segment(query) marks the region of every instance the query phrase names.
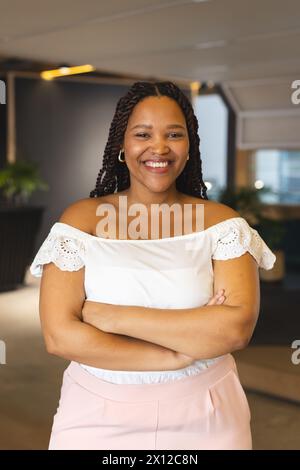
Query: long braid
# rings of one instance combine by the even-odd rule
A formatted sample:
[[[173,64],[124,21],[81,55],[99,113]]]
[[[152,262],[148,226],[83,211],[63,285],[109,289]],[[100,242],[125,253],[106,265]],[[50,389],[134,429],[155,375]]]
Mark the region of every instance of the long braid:
[[[108,140],[104,151],[102,168],[100,170],[96,182],[95,189],[90,192],[90,197],[96,197],[124,190],[130,188],[130,176],[128,168],[126,164],[119,162],[118,156],[124,137],[129,117],[137,103],[148,96],[167,96],[175,100],[181,108],[185,116],[189,137],[190,146],[189,151],[189,158],[183,171],[176,179],[176,186],[177,190],[185,194],[197,197],[204,199],[208,199],[206,192],[207,190],[202,178],[202,165],[199,148],[200,140],[198,134],[198,122],[190,102],[184,93],[173,82],[157,82],[153,83],[140,81],[134,83],[125,96],[120,98],[117,104],[114,116],[110,126]]]

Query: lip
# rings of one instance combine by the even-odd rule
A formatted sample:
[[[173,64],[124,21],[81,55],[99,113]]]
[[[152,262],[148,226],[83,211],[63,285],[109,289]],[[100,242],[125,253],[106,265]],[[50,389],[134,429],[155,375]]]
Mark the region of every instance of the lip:
[[[151,158],[147,159],[141,162],[144,163],[147,161],[156,162],[160,163],[158,162],[162,162],[169,161],[167,162],[172,163],[173,160],[172,160],[168,158],[169,159],[157,158]]]
[[[146,160],[142,162],[142,165],[146,170],[147,171],[157,174],[164,174],[168,172],[173,163],[173,161],[168,159],[148,159]],[[145,165],[145,162],[147,161],[158,162],[162,162],[167,161],[169,162],[167,166],[165,167],[156,167],[156,168],[149,166]]]

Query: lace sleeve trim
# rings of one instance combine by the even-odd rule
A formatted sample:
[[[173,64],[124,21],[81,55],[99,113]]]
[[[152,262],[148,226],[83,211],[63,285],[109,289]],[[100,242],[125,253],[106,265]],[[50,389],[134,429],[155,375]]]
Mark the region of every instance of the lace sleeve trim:
[[[239,257],[247,251],[253,256],[260,267],[267,270],[272,269],[276,260],[276,256],[275,255],[266,244],[257,231],[251,227],[245,219],[240,218],[233,220],[228,219],[228,224],[221,224],[216,227],[216,246],[213,253],[212,258],[218,260],[224,260]]]
[[[84,266],[85,252],[85,246],[83,241],[69,236],[50,232],[38,251],[30,267],[31,274],[37,277],[41,277],[42,275],[43,265],[52,262],[63,271],[76,271]]]

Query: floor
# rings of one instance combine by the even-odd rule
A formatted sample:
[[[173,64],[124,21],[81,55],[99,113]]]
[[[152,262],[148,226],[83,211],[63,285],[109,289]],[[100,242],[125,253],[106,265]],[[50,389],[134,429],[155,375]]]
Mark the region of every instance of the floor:
[[[68,363],[62,359],[48,354],[45,350],[40,328],[38,310],[38,298],[39,280],[26,273],[25,286],[14,291],[0,294],[0,339],[6,342],[6,364],[0,364],[0,449],[47,449],[49,434],[59,395],[62,372]],[[300,404],[272,397],[258,393],[246,391],[252,415],[252,428],[254,449],[295,449],[300,450]]]

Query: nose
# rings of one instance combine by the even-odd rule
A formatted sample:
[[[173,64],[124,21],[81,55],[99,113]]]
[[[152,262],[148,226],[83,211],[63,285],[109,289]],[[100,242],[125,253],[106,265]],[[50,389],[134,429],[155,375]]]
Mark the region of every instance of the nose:
[[[164,140],[162,139],[160,139],[153,143],[151,147],[151,152],[154,154],[161,154],[168,153],[169,151],[169,147],[166,145]]]

